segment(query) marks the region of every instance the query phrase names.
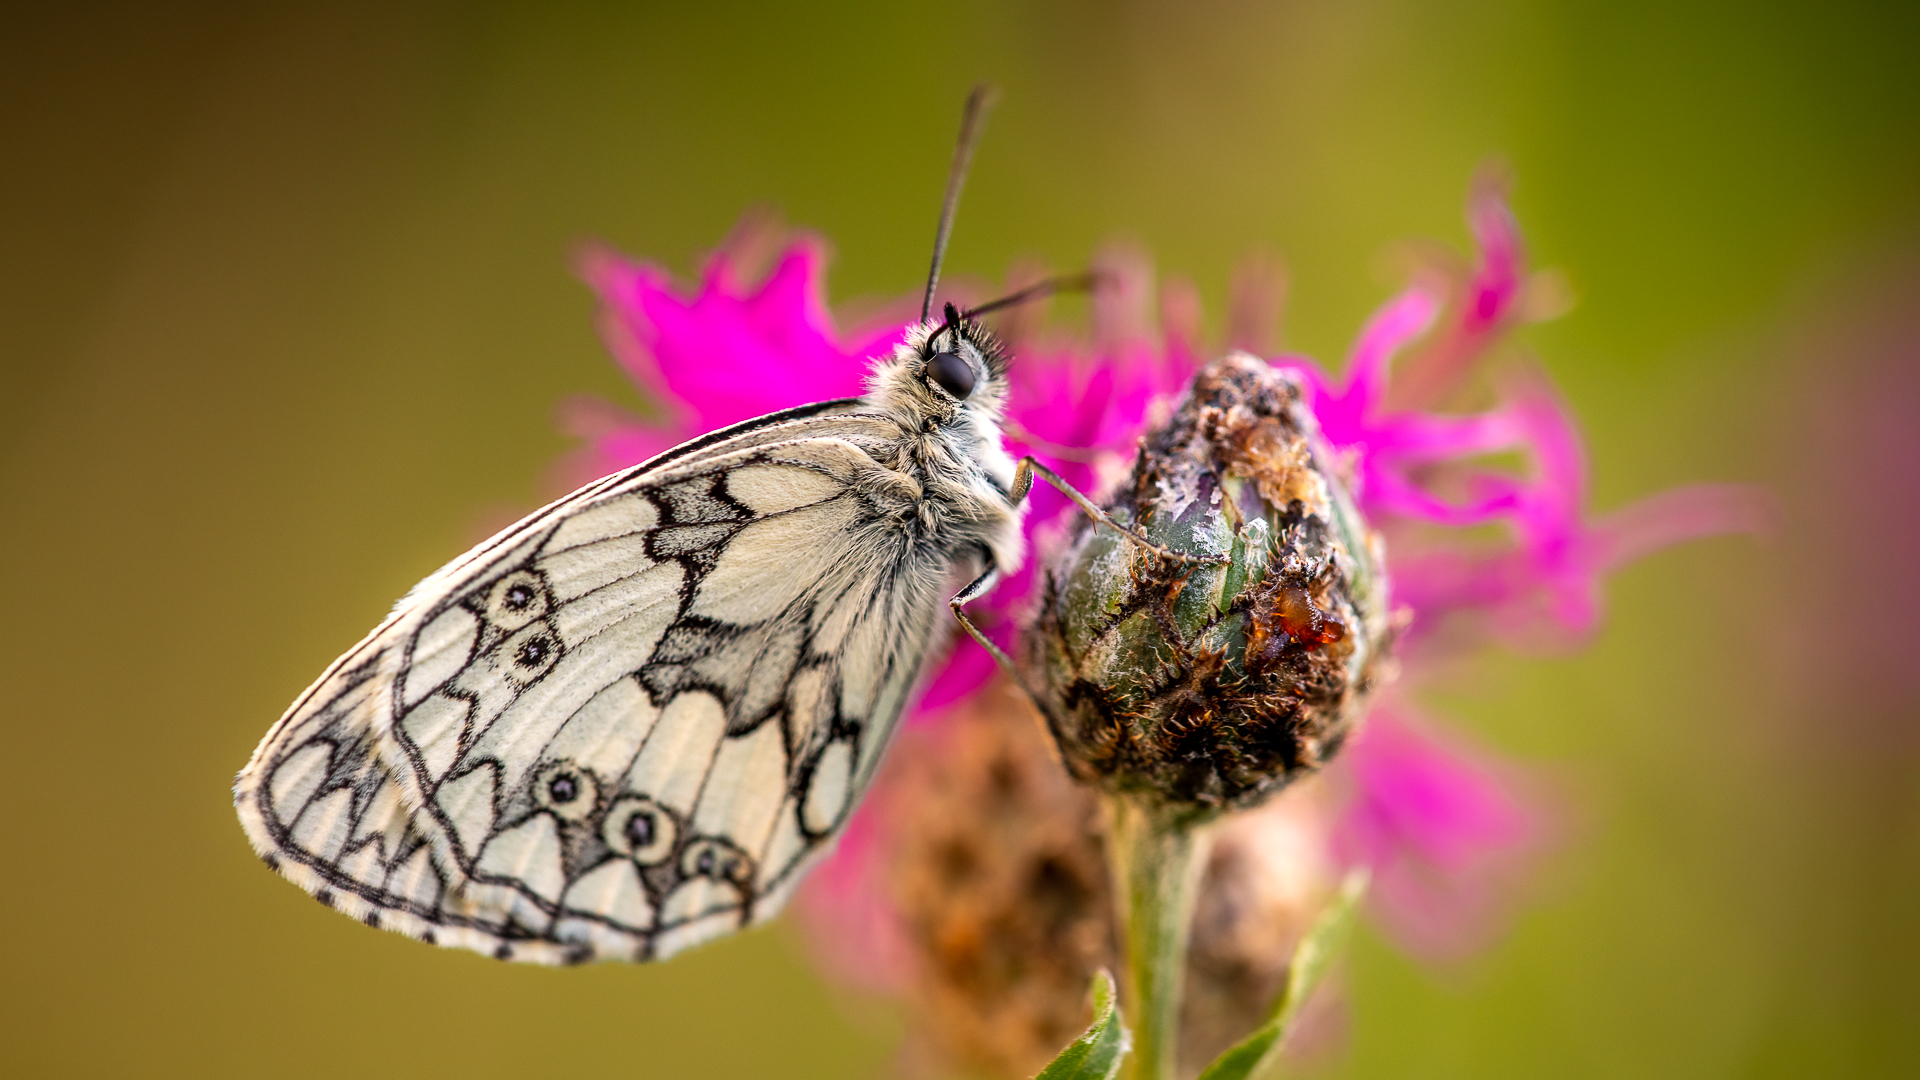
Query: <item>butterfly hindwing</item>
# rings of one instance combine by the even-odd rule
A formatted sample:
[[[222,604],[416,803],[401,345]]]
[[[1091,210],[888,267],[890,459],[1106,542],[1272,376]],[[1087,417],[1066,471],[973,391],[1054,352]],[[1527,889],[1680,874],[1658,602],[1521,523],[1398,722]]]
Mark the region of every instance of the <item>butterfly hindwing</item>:
[[[374,925],[506,958],[546,962],[661,957],[774,913],[846,818],[874,769],[934,633],[951,567],[908,541],[915,483],[875,460],[901,437],[897,423],[832,402],[719,433],[591,486],[514,526],[423,582],[369,638],[339,660],[270,733],[236,783],[236,804],[256,851],[317,897]]]

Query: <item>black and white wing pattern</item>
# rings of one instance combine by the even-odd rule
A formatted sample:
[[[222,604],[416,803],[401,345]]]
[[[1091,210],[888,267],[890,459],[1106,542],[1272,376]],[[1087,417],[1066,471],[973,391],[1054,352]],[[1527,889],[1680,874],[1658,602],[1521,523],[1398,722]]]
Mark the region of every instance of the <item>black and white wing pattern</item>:
[[[898,423],[844,400],[791,411],[720,432],[592,485],[520,522],[420,584],[370,636],[334,664],[273,727],[235,783],[236,806],[253,846],[271,866],[331,906],[375,926],[501,958],[549,963],[661,958],[774,913],[844,821],[875,768],[940,621],[954,566],[909,539],[917,482],[878,463],[903,437]]]

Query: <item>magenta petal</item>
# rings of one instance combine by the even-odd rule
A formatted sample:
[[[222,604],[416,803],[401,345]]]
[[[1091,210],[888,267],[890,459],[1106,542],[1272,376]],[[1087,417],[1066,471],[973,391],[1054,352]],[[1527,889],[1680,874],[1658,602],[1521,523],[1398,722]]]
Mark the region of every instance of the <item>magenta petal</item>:
[[[987,685],[997,673],[997,665],[989,653],[970,637],[962,636],[956,639],[952,649],[945,661],[920,695],[914,707],[915,718],[931,716],[969,697]],[[1009,629],[1005,632],[989,635],[995,639],[1006,638],[1007,642],[995,641],[1005,649],[1013,636]]]
[[[796,405],[862,393],[871,348],[899,332],[870,334],[853,347],[841,342],[821,298],[824,258],[817,242],[803,241],[790,245],[757,291],[743,291],[726,256],[712,260],[695,295],[681,295],[660,268],[630,264],[604,251],[591,251],[581,261],[581,273],[601,296],[603,336],[626,370],[667,404],[687,407],[696,426],[705,431]]]
[[[643,279],[650,271],[633,265],[605,247],[590,246],[577,258],[577,272],[600,298],[602,306],[596,320],[603,343],[621,366],[665,408],[677,408],[680,403],[675,400],[652,351],[634,332],[630,313],[639,310],[638,294],[643,287]]]
[[[1356,792],[1333,831],[1333,850],[1342,863],[1370,867],[1374,877],[1373,907],[1390,933],[1412,950],[1428,956],[1454,956],[1478,945],[1492,925],[1516,858],[1544,838],[1545,826],[1489,765],[1447,747],[1380,707],[1345,752]]]
[[[1523,429],[1505,409],[1485,413],[1459,416],[1418,413],[1397,414],[1375,426],[1367,435],[1370,454],[1405,462],[1425,462],[1490,453],[1514,447],[1523,437]]]
[[[1545,599],[1544,614],[1563,629],[1582,635],[1599,623],[1603,574],[1661,548],[1698,538],[1733,533],[1769,535],[1776,526],[1778,510],[1768,492],[1745,485],[1711,484],[1672,489],[1603,516],[1592,527],[1575,522],[1573,535],[1560,547],[1548,547],[1535,558],[1535,572]]]
[[[1385,393],[1389,363],[1396,352],[1428,328],[1439,309],[1439,299],[1424,287],[1416,286],[1400,294],[1372,316],[1356,342],[1346,368],[1344,388],[1315,408],[1324,431],[1331,440],[1341,445],[1363,441],[1367,421]]]
[[[1523,501],[1521,486],[1505,477],[1489,474],[1475,478],[1473,497],[1458,503],[1443,500],[1410,481],[1397,471],[1383,467],[1369,467],[1364,472],[1363,503],[1373,513],[1392,514],[1455,527],[1467,527],[1485,523],[1507,516]]]
[[[1536,378],[1525,381],[1510,406],[1516,423],[1524,433],[1525,444],[1533,459],[1536,477],[1517,522],[1530,547],[1540,551],[1566,542],[1579,531],[1586,486],[1586,468],[1582,441],[1569,412],[1543,379]]]
[[[1590,563],[1597,571],[1611,570],[1667,546],[1715,535],[1738,533],[1768,536],[1777,531],[1780,512],[1772,493],[1758,487],[1736,484],[1702,484],[1670,489],[1599,517],[1589,535]]]
[[[1384,709],[1378,709],[1348,749],[1348,758],[1360,792],[1340,828],[1345,850],[1369,865],[1396,858],[1411,858],[1451,872],[1465,869],[1487,852],[1515,846],[1533,831],[1527,813],[1486,770],[1421,733]]]
[[[1463,328],[1472,333],[1483,333],[1506,319],[1521,291],[1523,252],[1518,225],[1506,201],[1504,184],[1484,174],[1475,184],[1469,203],[1469,224],[1479,249],[1480,259],[1470,282],[1462,316]]]
[[[1466,613],[1483,616],[1489,625],[1485,627],[1533,647],[1560,642],[1525,637],[1539,619],[1537,599],[1544,585],[1534,564],[1518,549],[1488,555],[1444,549],[1397,557],[1392,567],[1396,601],[1410,610],[1414,616],[1409,642],[1438,628],[1447,617]]]
[[[915,965],[908,934],[887,898],[884,867],[885,843],[872,801],[856,810],[838,840],[832,854],[808,875],[794,901],[798,917],[808,931],[807,939],[817,963],[840,983],[871,993],[900,993],[910,986]]]

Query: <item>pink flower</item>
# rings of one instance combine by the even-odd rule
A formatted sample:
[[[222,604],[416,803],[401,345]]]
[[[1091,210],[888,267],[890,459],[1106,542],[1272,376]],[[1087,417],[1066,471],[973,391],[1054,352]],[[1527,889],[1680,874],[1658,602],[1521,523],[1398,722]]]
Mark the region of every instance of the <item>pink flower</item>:
[[[1362,510],[1388,537],[1394,599],[1410,614],[1408,682],[1418,679],[1420,648],[1443,638],[1455,647],[1490,640],[1531,647],[1574,643],[1597,625],[1602,576],[1617,566],[1670,543],[1725,532],[1762,530],[1771,518],[1768,502],[1750,489],[1718,484],[1675,489],[1598,517],[1587,514],[1584,450],[1570,411],[1538,369],[1509,357],[1495,379],[1496,405],[1480,413],[1434,409],[1485,372],[1510,328],[1554,313],[1554,278],[1527,274],[1520,235],[1497,177],[1487,173],[1474,185],[1467,213],[1478,251],[1471,265],[1431,266],[1366,322],[1338,379],[1301,355],[1272,358],[1303,373],[1326,440],[1345,457]],[[869,359],[901,339],[914,308],[903,300],[842,331],[823,301],[824,246],[806,235],[785,239],[767,218],[750,218],[709,261],[692,289],[677,286],[663,270],[597,248],[582,258],[581,273],[602,299],[602,335],[621,366],[667,414],[650,422],[589,401],[567,406],[564,421],[590,445],[569,467],[577,479],[631,465],[695,434],[780,409],[861,392]],[[1328,839],[1341,862],[1370,865],[1378,877],[1373,908],[1390,931],[1423,955],[1453,955],[1485,937],[1490,901],[1517,854],[1540,844],[1539,815],[1487,754],[1464,754],[1406,722],[1399,706],[1380,709],[1343,759],[1352,799]],[[1199,313],[1190,288],[1161,293],[1165,330],[1154,331],[1152,270],[1143,255],[1118,248],[1100,255],[1089,338],[1014,330],[1009,436],[1012,451],[1036,455],[1082,489],[1096,493],[1131,456],[1136,439],[1178,395],[1197,366]],[[859,911],[853,893],[872,886],[886,837],[861,815],[837,859],[809,885],[819,910]],[[917,708],[923,717],[966,699],[990,680],[994,668],[986,653],[963,636],[934,672]],[[974,610],[989,633],[1006,646],[1033,578],[1029,567],[1007,579]],[[865,984],[898,982],[898,936],[879,932],[858,954]],[[1029,538],[1060,526],[1071,505],[1042,484],[1027,516]],[[1236,311],[1229,325],[1259,323],[1262,314]],[[1522,462],[1518,470],[1485,463],[1494,455]],[[1238,287],[1235,301],[1257,307],[1261,299]]]

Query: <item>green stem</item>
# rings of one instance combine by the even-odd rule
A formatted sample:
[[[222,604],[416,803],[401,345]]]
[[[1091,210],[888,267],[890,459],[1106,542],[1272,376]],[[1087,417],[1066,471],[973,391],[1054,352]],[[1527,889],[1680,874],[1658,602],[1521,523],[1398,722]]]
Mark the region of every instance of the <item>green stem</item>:
[[[1108,797],[1110,829],[1109,858],[1126,954],[1126,995],[1137,1021],[1133,1080],[1168,1080],[1175,1075],[1181,998],[1194,902],[1211,837],[1191,811],[1178,812],[1161,805],[1118,795]]]

